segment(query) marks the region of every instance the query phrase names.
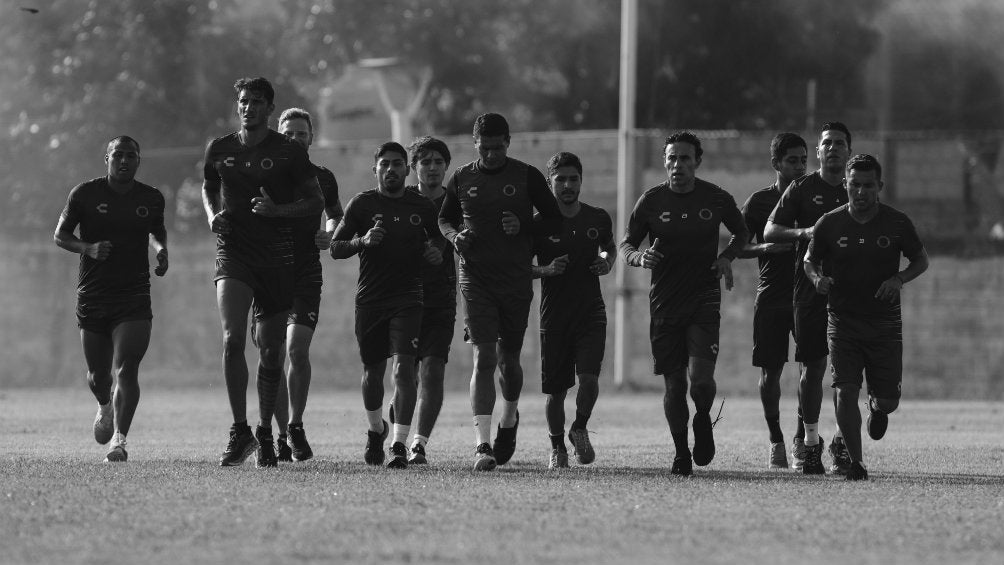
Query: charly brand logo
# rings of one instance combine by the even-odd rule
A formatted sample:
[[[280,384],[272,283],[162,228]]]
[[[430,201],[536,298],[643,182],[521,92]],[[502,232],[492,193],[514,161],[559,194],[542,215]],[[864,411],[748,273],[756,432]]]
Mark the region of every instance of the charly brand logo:
[[[666,223],[664,222],[669,222],[671,217],[671,213],[667,211],[666,212],[662,212],[659,216],[660,221]]]

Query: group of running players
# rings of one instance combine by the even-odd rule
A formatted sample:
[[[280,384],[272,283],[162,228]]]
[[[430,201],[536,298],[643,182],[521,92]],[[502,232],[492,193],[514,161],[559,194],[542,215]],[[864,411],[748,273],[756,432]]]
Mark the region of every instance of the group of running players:
[[[860,387],[867,381],[868,432],[877,441],[897,407],[902,373],[900,288],[927,269],[927,256],[910,219],[880,202],[881,166],[873,156],[850,156],[851,134],[841,122],[827,123],[821,128],[817,156],[820,170],[806,175],[807,142],[792,132],[776,135],[771,145],[775,184],[754,193],[740,210],[728,192],[695,176],[702,161],[701,141],[689,131],[668,136],[662,153],[668,180],[645,191],[636,203],[618,246],[609,214],[579,200],[584,170],[577,155],[560,151],[546,165],[546,172],[509,156],[510,132],[506,119],[494,112],[478,116],[472,133],[478,159],[448,173],[451,157],[447,144],[433,137],[419,137],[407,149],[395,142],[383,143],[373,152],[376,187],[356,194],[343,209],[331,171],[310,162],[311,114],[294,107],[281,112],[278,131],[269,128],[275,90],[265,78],[240,78],[234,85],[240,130],[214,140],[206,147],[202,203],[217,239],[215,289],[223,329],[223,370],[234,422],[220,464],[240,465],[253,454],[259,467],[313,456],[302,424],[311,379],[309,348],[320,312],[323,249],[336,260],[359,255],[354,331],[363,365],[362,396],[369,426],[363,460],[396,469],[427,463],[427,443],[443,403],[443,383],[457,311],[457,284],[463,297],[465,340],[473,345],[473,375],[469,384],[475,432],[475,471],[489,471],[513,458],[518,428],[523,372],[519,361],[532,299],[532,279],[541,278],[540,335],[543,391],[551,449],[549,468],[569,467],[569,453],[565,443],[565,393],[577,383],[575,417],[566,432],[575,460],[588,465],[596,458],[587,428],[597,397],[607,321],[598,278],[610,272],[619,253],[627,265],[651,270],[650,336],[655,371],[665,382],[664,410],[676,450],[670,473],[687,476],[716,456],[712,415],[723,281],[732,290],[732,260],[757,256],[761,268],[754,317],[753,365],[762,368],[759,388],[770,435],[769,467],[788,468],[785,442],[779,425],[780,372],[788,359],[789,334],[795,335],[795,360],[802,365],[791,467],[807,474],[823,474],[823,441],[818,430],[827,357],[832,371],[837,430],[829,447],[833,471],[851,480],[867,479],[862,461]],[[138,366],[150,342],[151,314],[148,244],[156,251],[156,275],[169,269],[163,195],[135,179],[141,148],[133,138],[120,136],[105,149],[108,174],[73,188],[54,234],[59,247],[81,254],[77,310],[90,387],[99,405],[92,430],[99,444],[109,444],[106,461],[126,461],[126,437],[139,399]],[[251,341],[258,351],[259,420],[253,432],[247,421],[246,395],[250,374],[244,357],[250,315]],[[502,409],[493,441],[497,367]],[[389,358],[393,385],[385,418],[385,376]],[[719,227],[724,224],[733,238],[719,253]],[[419,180],[413,187],[405,183],[412,170]],[[273,439],[272,420],[277,420],[278,442]]]

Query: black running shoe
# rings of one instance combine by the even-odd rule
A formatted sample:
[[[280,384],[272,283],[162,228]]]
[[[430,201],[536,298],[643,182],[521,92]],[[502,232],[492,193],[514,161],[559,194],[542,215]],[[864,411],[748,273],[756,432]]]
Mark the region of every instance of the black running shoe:
[[[420,444],[416,444],[410,449],[409,463],[414,464],[427,464],[426,452],[424,446]]]
[[[379,433],[371,431],[367,431],[367,442],[364,457],[366,463],[372,465],[382,465],[385,458],[383,447],[383,443],[389,435],[389,425],[387,421],[383,421],[383,431]]]
[[[692,424],[694,435],[693,462],[699,466],[704,466],[709,464],[713,459],[715,455],[715,446],[713,432],[713,425],[710,417],[710,413],[703,413],[699,412],[694,415]]]
[[[239,431],[235,423],[231,428],[227,447],[220,458],[220,466],[237,466],[242,464],[255,451],[258,446],[257,442],[251,432],[250,428],[245,425]]]
[[[684,455],[678,454],[675,456],[671,470],[671,475],[690,476],[693,474],[693,464],[691,455],[688,453]]]
[[[834,436],[829,445],[828,450],[832,460],[832,464],[830,467],[830,472],[836,474],[845,475],[850,467],[851,463],[850,456],[842,437]]]
[[[281,435],[277,437],[277,460],[280,462],[292,462],[292,452],[287,442],[287,436]]]
[[[387,467],[391,469],[406,469],[408,465],[408,451],[403,442],[394,442],[389,450],[390,460],[387,464]]]
[[[475,458],[475,462],[473,467],[474,471],[490,471],[495,469],[497,465],[497,461],[493,453],[493,448],[486,442],[478,445],[476,449]]]
[[[313,453],[307,441],[302,423],[298,424],[291,424],[288,429],[290,447],[292,452],[291,455],[293,461],[307,461],[313,457]]]
[[[805,458],[802,470],[803,474],[813,475],[817,474],[821,475],[825,474],[825,468],[822,462],[822,456],[824,445],[824,439],[820,437],[817,444],[813,446],[805,445]]]
[[[878,411],[874,406],[874,401],[870,397],[869,402],[869,415],[867,419],[867,431],[869,436],[874,440],[879,440],[883,438],[888,426],[888,414]]]
[[[860,462],[852,462],[845,477],[845,480],[852,481],[868,480],[868,472]]]
[[[271,428],[264,428],[257,425],[255,435],[258,443],[258,447],[256,451],[256,466],[260,468],[273,467],[277,467],[277,458],[272,436]]]
[[[500,424],[497,429],[497,434],[492,447],[495,460],[498,465],[504,465],[509,461],[515,452],[516,444],[516,439],[519,422],[519,413],[517,409],[516,416],[516,421],[512,428],[502,428]]]

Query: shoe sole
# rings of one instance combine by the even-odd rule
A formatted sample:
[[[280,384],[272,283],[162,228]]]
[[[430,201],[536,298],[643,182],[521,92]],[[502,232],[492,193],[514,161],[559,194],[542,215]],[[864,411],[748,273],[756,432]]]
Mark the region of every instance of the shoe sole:
[[[476,461],[473,467],[474,471],[479,471],[481,472],[494,470],[498,466],[496,459],[493,457],[486,457]]]
[[[409,459],[409,464],[416,464],[420,465],[427,464],[427,460],[425,456],[418,455]]]
[[[126,462],[128,459],[127,453],[124,450],[121,455],[115,454],[113,455],[114,451],[109,453],[104,460],[104,462]]]
[[[111,440],[114,434],[114,417],[112,413],[108,419],[107,427],[101,425],[102,419],[96,419],[93,426],[93,434],[96,442],[102,445],[108,444]]]
[[[882,439],[887,431],[888,423],[888,415],[883,414],[883,418],[876,417],[876,413],[870,413],[867,420],[867,433],[871,439],[877,441]]]
[[[235,459],[228,462],[221,461],[220,466],[240,466],[257,450],[258,446],[257,439],[253,439],[253,441],[244,451],[238,459]]]
[[[309,454],[301,455],[293,455],[292,457],[292,461],[297,462],[302,462],[307,461],[313,458],[313,454],[311,453],[307,453]]]
[[[396,457],[387,463],[387,468],[394,469],[405,469],[409,466],[407,460],[403,457]]]

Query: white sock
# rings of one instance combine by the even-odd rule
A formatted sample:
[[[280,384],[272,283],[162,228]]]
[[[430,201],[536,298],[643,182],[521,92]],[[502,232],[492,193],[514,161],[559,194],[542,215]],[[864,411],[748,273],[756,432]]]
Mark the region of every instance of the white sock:
[[[419,445],[425,447],[429,439],[428,437],[416,434],[413,440],[412,447]]]
[[[115,446],[119,446],[125,448],[127,443],[125,434],[116,431],[113,436],[111,442],[110,447],[114,448]]]
[[[474,422],[477,446],[483,443],[490,443],[491,433],[491,426],[492,414],[487,415],[474,415]]]
[[[834,435],[833,434],[834,439],[838,438],[843,439],[843,435],[841,430],[839,426],[837,426]]]
[[[499,423],[500,427],[509,428],[516,425],[516,414],[518,406],[518,400],[514,401],[508,401],[504,399],[502,401],[502,412]]]
[[[393,436],[392,445],[399,442],[403,444],[407,441],[407,438],[410,432],[410,425],[395,423],[393,426]]]
[[[384,429],[383,424],[382,407],[372,411],[367,411],[367,419],[369,426],[369,431],[378,433],[382,433]]]
[[[818,445],[819,441],[818,430],[818,422],[816,423],[804,423],[805,435],[804,444],[807,446],[813,446]]]

